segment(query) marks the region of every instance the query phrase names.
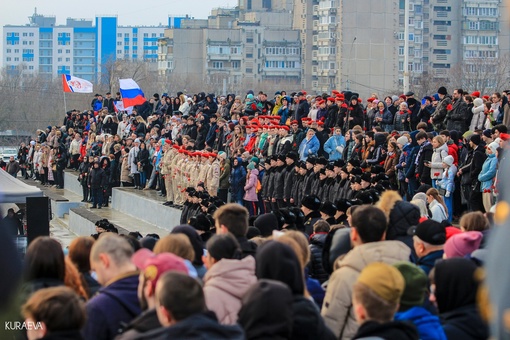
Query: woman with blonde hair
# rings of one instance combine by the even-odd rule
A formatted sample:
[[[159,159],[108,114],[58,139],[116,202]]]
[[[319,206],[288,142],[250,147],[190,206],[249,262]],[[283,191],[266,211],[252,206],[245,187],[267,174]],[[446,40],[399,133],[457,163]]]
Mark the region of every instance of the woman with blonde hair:
[[[442,198],[439,194],[438,190],[434,188],[429,188],[426,193],[427,197],[427,201],[429,205],[429,208],[432,214],[431,219],[440,223],[443,221],[448,219],[448,210]]]
[[[165,253],[171,253],[176,255],[184,259],[189,272],[190,276],[197,277],[197,272],[192,263],[195,258],[195,252],[190,240],[185,234],[179,233],[174,234],[170,234],[160,239],[156,244],[153,250],[155,254]]]

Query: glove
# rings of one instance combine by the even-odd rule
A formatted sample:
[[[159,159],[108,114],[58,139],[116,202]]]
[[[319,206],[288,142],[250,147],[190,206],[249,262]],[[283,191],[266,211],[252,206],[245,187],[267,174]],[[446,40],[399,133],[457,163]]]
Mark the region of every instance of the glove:
[[[446,198],[450,197],[451,194],[450,191],[446,191],[445,196]]]

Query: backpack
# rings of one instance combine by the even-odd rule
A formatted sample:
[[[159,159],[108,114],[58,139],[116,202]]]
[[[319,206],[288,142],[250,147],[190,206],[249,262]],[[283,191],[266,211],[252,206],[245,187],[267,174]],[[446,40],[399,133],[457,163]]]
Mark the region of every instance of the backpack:
[[[257,179],[256,190],[257,195],[260,191],[261,191],[262,187],[261,183],[259,179]]]

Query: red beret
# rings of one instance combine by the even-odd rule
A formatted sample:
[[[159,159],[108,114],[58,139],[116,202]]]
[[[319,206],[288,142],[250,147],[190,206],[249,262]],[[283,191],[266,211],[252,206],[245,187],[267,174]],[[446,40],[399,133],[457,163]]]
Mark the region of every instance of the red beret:
[[[243,116],[241,119],[245,121],[245,122],[248,121],[248,117],[247,116]]]
[[[319,105],[323,104],[324,103],[326,102],[324,100],[320,100],[316,103]]]
[[[336,95],[336,94],[340,94],[341,93],[337,90],[332,90],[332,93]]]
[[[253,128],[252,126],[252,132],[258,132],[258,127],[254,126]]]
[[[405,100],[408,98],[403,94],[398,97]]]
[[[480,93],[479,91],[475,91],[471,93],[471,96],[479,98],[480,97]]]
[[[172,142],[170,139],[169,139],[165,139],[165,144],[170,144],[171,146]]]
[[[209,157],[212,157],[216,158],[217,156],[217,154],[215,153],[209,153]]]
[[[490,96],[486,95],[485,94],[482,98],[486,100],[489,100]]]
[[[301,91],[304,96],[308,95],[307,94],[307,92],[303,90],[304,91]]]
[[[376,98],[371,97],[367,99],[367,103],[368,102],[372,103],[375,99]]]
[[[273,115],[273,119],[275,119],[280,120],[281,118],[281,116],[275,115],[274,117]]]
[[[336,99],[332,97],[328,97],[327,100],[331,102],[334,102],[335,100]]]
[[[285,125],[278,127],[281,129],[285,129],[283,130],[289,131],[290,130],[289,126]]]
[[[319,126],[323,126],[324,124],[324,122],[322,121],[318,121],[317,124]]]
[[[300,123],[296,120],[292,120],[294,121],[291,121],[291,125],[295,125],[294,124],[298,125]]]

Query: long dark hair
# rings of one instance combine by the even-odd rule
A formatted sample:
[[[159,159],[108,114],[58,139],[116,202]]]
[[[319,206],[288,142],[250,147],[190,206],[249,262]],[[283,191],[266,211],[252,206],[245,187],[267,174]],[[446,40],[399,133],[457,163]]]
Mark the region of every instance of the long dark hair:
[[[62,247],[58,241],[47,236],[43,236],[35,239],[28,247],[25,258],[24,269],[24,277],[26,281],[44,278],[47,279],[56,279],[64,282],[65,272],[65,261]]]

